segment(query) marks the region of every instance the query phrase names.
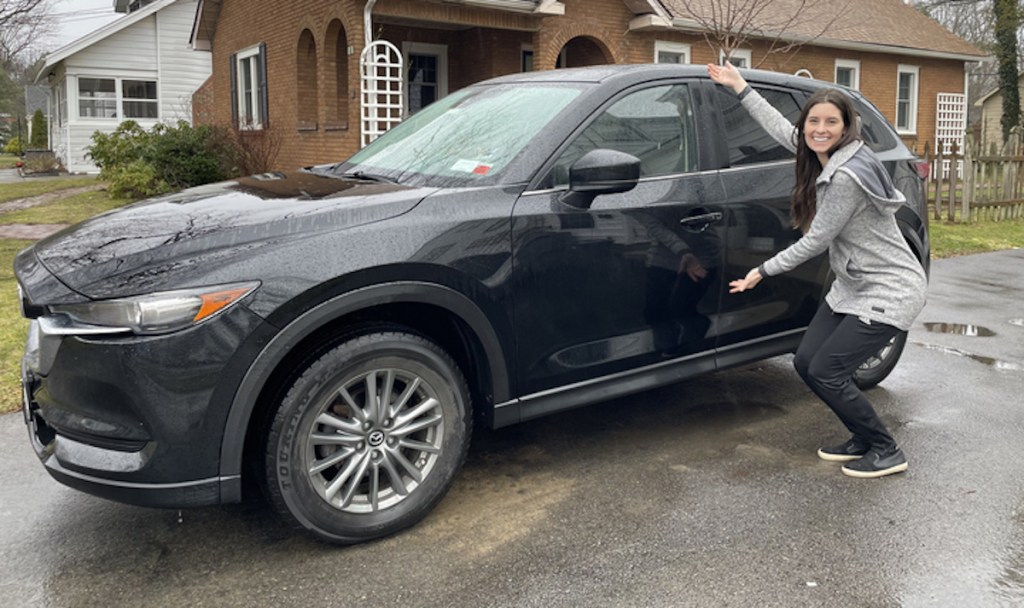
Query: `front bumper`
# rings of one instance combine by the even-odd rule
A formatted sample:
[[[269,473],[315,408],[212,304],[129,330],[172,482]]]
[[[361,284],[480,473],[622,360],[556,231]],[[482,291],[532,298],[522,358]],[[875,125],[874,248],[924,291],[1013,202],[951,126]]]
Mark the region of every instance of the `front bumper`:
[[[22,369],[24,415],[33,448],[51,476],[68,486],[105,498],[145,506],[177,508],[215,504],[238,499],[242,479],[219,475],[220,452],[230,399],[248,364],[245,354],[263,320],[241,305],[203,325],[161,336],[88,336],[49,334],[37,319],[31,322]]]

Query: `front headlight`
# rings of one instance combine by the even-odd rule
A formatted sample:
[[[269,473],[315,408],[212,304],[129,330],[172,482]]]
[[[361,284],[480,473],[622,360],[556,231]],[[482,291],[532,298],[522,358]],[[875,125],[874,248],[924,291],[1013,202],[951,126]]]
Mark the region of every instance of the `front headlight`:
[[[81,334],[93,334],[130,332],[143,335],[167,333],[198,324],[223,312],[252,292],[259,286],[258,282],[241,283],[155,293],[139,296],[74,304],[48,306],[51,315],[45,316],[48,333]]]

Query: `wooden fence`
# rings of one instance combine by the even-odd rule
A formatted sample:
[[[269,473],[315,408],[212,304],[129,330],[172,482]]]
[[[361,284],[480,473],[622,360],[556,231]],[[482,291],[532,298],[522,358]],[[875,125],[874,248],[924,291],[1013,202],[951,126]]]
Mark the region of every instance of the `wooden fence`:
[[[926,191],[933,219],[967,223],[985,220],[997,221],[1024,217],[1024,129],[1015,128],[1006,144],[1000,150],[993,146],[986,152],[967,135],[962,151],[955,143],[948,146],[938,145],[939,153],[931,152],[931,146],[926,142],[923,157],[930,165],[930,173]],[[951,151],[942,152],[946,147]]]

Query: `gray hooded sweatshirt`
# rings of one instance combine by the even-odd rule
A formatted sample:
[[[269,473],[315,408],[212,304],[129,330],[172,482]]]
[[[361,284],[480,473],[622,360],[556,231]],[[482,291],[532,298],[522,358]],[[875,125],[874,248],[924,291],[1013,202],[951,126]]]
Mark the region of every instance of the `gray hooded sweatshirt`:
[[[762,275],[771,276],[787,272],[827,250],[835,279],[825,300],[834,312],[853,315],[908,331],[924,305],[927,280],[922,266],[905,241],[896,222],[895,213],[906,199],[894,186],[888,173],[871,150],[860,141],[855,141],[834,152],[816,181],[816,213],[807,232],[799,240],[761,265]],[[771,136],[794,153],[798,144],[796,128],[754,90],[748,89],[742,93],[742,104]]]

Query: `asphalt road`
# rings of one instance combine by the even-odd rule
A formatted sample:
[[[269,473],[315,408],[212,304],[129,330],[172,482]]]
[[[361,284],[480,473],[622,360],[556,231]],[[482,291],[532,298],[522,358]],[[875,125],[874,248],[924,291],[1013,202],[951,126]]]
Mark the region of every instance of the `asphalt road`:
[[[819,444],[845,439],[838,423],[798,380],[787,356],[476,437],[467,465],[450,494],[430,517],[410,531],[379,542],[348,548],[326,546],[283,528],[267,509],[256,504],[180,512],[143,509],[104,501],[65,488],[50,479],[31,452],[19,414],[0,416],[0,606],[589,606],[857,606],[1022,606],[1024,595],[1024,256],[1021,250],[936,261],[927,306],[910,335],[910,343],[896,372],[870,396],[911,460],[908,473],[879,480],[854,480],[814,455]]]

